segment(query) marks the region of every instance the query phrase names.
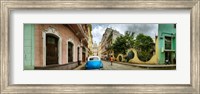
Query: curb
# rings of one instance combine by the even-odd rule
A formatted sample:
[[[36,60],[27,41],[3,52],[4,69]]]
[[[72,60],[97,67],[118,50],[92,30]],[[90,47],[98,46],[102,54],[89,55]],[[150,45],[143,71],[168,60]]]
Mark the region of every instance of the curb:
[[[82,70],[84,67],[86,63],[84,63],[82,64],[76,68],[72,70]]]
[[[131,64],[127,62],[125,63],[117,62],[113,62],[116,63],[125,65],[129,65],[137,67],[150,68],[176,68],[176,67],[175,63],[174,65],[151,65],[137,64]]]

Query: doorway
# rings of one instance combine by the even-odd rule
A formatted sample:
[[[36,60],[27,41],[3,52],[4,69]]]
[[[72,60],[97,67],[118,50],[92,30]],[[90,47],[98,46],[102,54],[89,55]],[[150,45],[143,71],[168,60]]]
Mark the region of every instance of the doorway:
[[[56,36],[49,34],[47,34],[46,37],[46,65],[58,64],[58,38]]]
[[[84,46],[82,49],[82,62],[85,62],[86,60],[86,50]]]
[[[121,63],[122,59],[122,56],[119,56],[119,60]]]
[[[77,47],[77,59],[78,65],[80,65],[79,54],[79,49],[81,48]]]
[[[165,52],[165,63],[167,64],[171,64],[172,62],[171,56],[171,52]]]
[[[73,62],[73,45],[74,47],[73,43],[69,42],[68,43],[68,62]]]

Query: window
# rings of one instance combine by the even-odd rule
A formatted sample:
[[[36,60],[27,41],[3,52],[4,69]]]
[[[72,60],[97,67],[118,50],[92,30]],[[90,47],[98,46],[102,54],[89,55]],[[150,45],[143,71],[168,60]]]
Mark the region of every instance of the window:
[[[47,43],[51,44],[55,44],[55,38],[51,37],[47,37]]]
[[[83,51],[85,54],[86,50],[84,46],[82,49],[82,53]]]
[[[73,62],[73,43],[69,42],[68,43],[68,62]]]
[[[165,37],[165,49],[170,50],[171,50],[172,45],[171,41],[172,43],[171,38],[172,37]]]
[[[89,58],[89,60],[99,60],[99,58],[97,57],[93,57]]]

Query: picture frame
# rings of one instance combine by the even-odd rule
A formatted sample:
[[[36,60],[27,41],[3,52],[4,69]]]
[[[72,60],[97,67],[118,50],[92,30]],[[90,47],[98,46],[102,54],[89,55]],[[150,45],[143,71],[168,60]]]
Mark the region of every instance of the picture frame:
[[[81,0],[77,1],[69,0],[58,0],[54,1],[50,0],[41,1],[27,0],[1,0],[1,35],[0,33],[1,41],[1,51],[0,49],[1,56],[0,63],[1,61],[0,70],[0,78],[1,90],[0,90],[2,94],[13,93],[52,93],[56,94],[61,93],[73,93],[71,94],[78,93],[117,93],[154,93],[152,94],[159,93],[179,93],[196,94],[200,93],[200,72],[199,74],[200,69],[199,62],[200,62],[199,57],[200,52],[199,47],[199,41],[200,33],[199,35],[200,7],[200,0],[158,0],[154,1],[128,0],[112,0],[108,1],[104,0],[95,1],[89,0]],[[179,85],[181,84],[175,85],[165,84],[161,85],[155,84],[139,84],[141,85],[136,84],[130,85],[120,84],[106,84],[102,85],[98,84],[90,84],[80,85],[70,84],[66,85],[56,84],[57,85],[52,84],[42,85],[38,84],[30,85],[31,84],[23,85],[13,85],[9,83],[10,77],[10,73],[9,68],[11,60],[10,61],[9,38],[9,31],[11,27],[9,27],[9,21],[10,21],[9,17],[11,10],[15,10],[17,9],[50,9],[48,10],[57,9],[190,9],[191,13],[191,22],[190,20],[191,29],[190,34],[191,32],[190,44],[191,42],[190,49],[190,56],[191,60],[190,64],[191,74],[191,83],[186,85]]]

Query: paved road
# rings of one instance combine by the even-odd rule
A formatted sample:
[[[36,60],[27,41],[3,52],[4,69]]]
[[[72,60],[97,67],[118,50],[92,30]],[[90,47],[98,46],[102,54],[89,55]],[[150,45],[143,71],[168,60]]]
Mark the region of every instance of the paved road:
[[[145,68],[136,67],[132,66],[126,65],[115,63],[113,61],[112,67],[111,64],[109,61],[103,61],[103,66],[104,66],[103,70],[144,70]]]
[[[101,70],[175,70],[175,68],[148,68],[140,67],[138,66],[139,67],[136,66],[128,65],[117,63],[114,62],[111,67],[111,63],[108,61],[102,61],[103,63],[103,69]],[[82,65],[75,69],[73,70],[85,70],[85,63],[83,64]]]

